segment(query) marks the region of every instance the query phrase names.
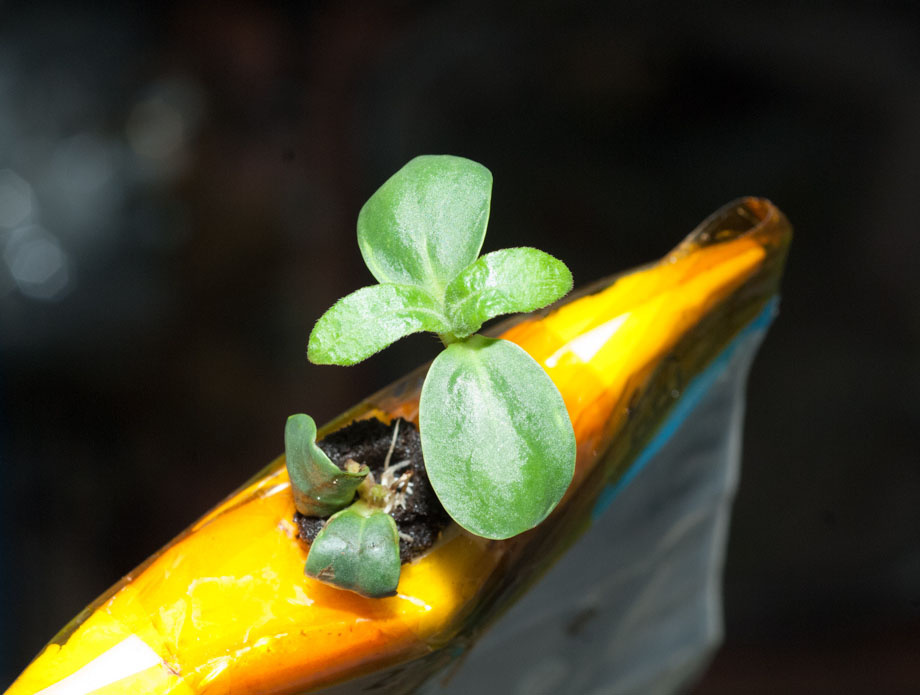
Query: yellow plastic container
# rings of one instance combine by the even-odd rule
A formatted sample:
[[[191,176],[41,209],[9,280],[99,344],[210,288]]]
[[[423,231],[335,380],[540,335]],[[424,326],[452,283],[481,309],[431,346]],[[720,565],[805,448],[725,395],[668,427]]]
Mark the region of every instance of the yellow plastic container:
[[[715,213],[660,262],[597,283],[548,310],[504,325],[500,334],[524,348],[546,369],[564,397],[576,434],[578,453],[574,482],[559,507],[536,529],[506,541],[488,541],[452,525],[428,553],[403,567],[397,597],[372,600],[316,582],[302,574],[307,552],[292,522],[294,505],[282,456],[86,608],[50,642],[7,691],[7,695],[77,695],[85,693],[214,693],[255,694],[315,692],[338,683],[344,692],[361,692],[386,681],[388,692],[408,692],[451,661],[547,569],[591,523],[592,511],[603,491],[623,477],[681,395],[682,384],[699,372],[766,306],[776,292],[791,233],[783,215],[767,201],[744,198]],[[415,419],[424,366],[326,425],[320,437],[361,417]]]

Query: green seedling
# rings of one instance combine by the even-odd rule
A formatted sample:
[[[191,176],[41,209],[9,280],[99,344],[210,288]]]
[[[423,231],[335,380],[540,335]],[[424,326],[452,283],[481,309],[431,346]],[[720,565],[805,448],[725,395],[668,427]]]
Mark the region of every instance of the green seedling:
[[[574,473],[575,437],[562,397],[544,370],[518,345],[476,334],[485,321],[499,315],[537,310],[564,296],[572,287],[572,275],[563,263],[545,252],[530,248],[513,248],[480,255],[490,211],[492,175],[483,165],[455,156],[423,156],[413,159],[381,186],[364,205],[358,217],[358,241],[365,263],[379,284],[365,287],[339,300],[317,322],[309,338],[308,359],[317,364],[353,365],[403,337],[422,330],[436,333],[446,347],[431,365],[420,395],[419,420],[423,455],[429,479],[444,508],[459,525],[480,536],[495,539],[509,538],[536,526],[554,509],[567,489]]]
[[[400,572],[399,538],[394,518],[379,507],[359,501],[333,515],[312,543],[305,569],[306,574],[320,580],[371,598],[380,598],[395,595]]]
[[[398,422],[394,432],[381,483],[376,483],[367,466],[354,461],[347,461],[343,471],[316,444],[316,425],[312,418],[304,414],[289,416],[285,430],[286,463],[294,494],[295,507],[302,515],[323,517],[331,515],[324,527],[312,542],[305,568],[307,575],[372,598],[391,596],[395,594],[400,572],[399,539],[395,522],[388,512],[398,495],[396,480],[392,480],[390,463],[398,432]]]
[[[285,430],[285,441],[286,463],[293,489],[295,506],[300,513],[306,516],[326,517],[351,503],[359,487],[364,481],[369,471],[368,466],[359,466],[352,470],[343,470],[333,463],[316,444],[316,425],[312,418],[304,414],[289,416]]]

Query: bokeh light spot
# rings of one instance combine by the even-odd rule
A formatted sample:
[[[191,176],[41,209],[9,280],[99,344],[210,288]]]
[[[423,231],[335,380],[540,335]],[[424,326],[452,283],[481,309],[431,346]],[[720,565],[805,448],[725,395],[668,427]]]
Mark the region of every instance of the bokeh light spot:
[[[0,173],[0,227],[11,229],[20,225],[28,220],[33,210],[33,197],[31,185],[10,169],[2,169]]]
[[[34,299],[47,300],[60,299],[69,287],[71,281],[68,256],[56,237],[39,227],[33,226],[17,230],[11,235],[7,242],[4,252],[4,259],[11,275],[22,294]]]
[[[184,141],[185,127],[181,113],[177,108],[157,96],[136,105],[130,116],[126,127],[128,139],[135,152],[139,155],[153,159],[166,159],[178,152]]]

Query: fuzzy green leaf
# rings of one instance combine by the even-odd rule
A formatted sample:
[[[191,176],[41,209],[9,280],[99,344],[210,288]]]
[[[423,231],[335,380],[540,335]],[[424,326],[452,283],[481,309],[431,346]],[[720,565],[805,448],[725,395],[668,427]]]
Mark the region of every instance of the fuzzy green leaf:
[[[318,320],[311,333],[308,344],[308,359],[315,364],[352,365],[369,357],[404,336],[421,331],[444,332],[448,328],[439,305],[421,288],[408,285],[380,284],[360,289],[339,300]]]
[[[461,272],[447,287],[445,298],[453,334],[459,337],[465,337],[477,331],[486,320],[502,314],[533,311],[546,306],[570,291],[573,283],[571,273],[563,262],[540,250],[525,247],[500,250],[484,255]]]
[[[488,220],[493,179],[488,169],[471,160],[449,155],[427,155],[414,158],[391,177],[374,193],[360,211],[357,226],[359,247],[369,270],[378,281],[422,286],[433,296],[440,299],[447,284],[462,270],[476,259],[482,246]]]
[[[395,522],[389,514],[360,501],[332,516],[313,541],[308,556],[305,569],[307,575],[324,582],[372,598],[380,598],[395,595],[400,573],[399,540]]]
[[[434,360],[422,388],[419,413],[422,447],[429,479],[446,511],[464,528],[486,538],[506,538],[528,530],[544,519],[560,500],[571,482],[575,459],[575,437],[562,397],[544,370],[516,344],[477,336],[452,344]]]
[[[356,472],[344,471],[331,461],[328,457],[315,443],[317,430],[314,420],[306,414],[295,414],[288,418],[285,429],[285,442],[286,464],[293,490],[295,505],[299,512],[307,516],[327,516],[351,503],[359,486],[369,472],[368,466],[363,466]]]

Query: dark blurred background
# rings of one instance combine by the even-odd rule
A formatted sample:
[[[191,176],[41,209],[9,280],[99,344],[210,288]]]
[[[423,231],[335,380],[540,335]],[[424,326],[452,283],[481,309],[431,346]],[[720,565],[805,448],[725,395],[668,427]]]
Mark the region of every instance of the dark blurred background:
[[[419,153],[454,153],[481,161],[495,174],[493,209],[485,250],[532,244],[567,260],[579,285],[663,255],[711,211],[741,194],[769,196],[796,226],[780,314],[752,372],[741,487],[735,509],[725,577],[726,641],[695,693],[909,692],[920,683],[920,298],[916,267],[920,257],[920,6],[912,2],[455,2],[153,3],[55,3],[0,1],[0,686],[6,686],[57,630],[98,594],[280,452],[285,417],[303,410],[324,421],[436,353],[431,338],[413,337],[356,368],[314,367],[304,359],[307,331],[334,299],[370,282],[354,241],[360,204],[396,169]]]

